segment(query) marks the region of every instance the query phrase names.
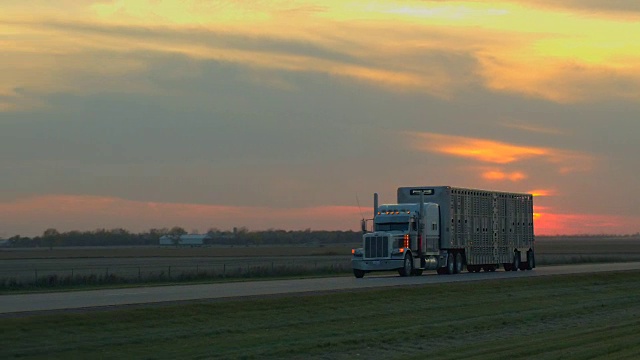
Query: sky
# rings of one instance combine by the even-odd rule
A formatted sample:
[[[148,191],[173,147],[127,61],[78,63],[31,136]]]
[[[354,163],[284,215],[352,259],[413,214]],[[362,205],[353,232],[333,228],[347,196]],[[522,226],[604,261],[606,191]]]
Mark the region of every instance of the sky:
[[[640,3],[636,0],[384,1],[340,1],[63,0],[0,0],[0,237],[41,235],[48,227],[61,231],[123,228],[137,232],[178,225],[190,231],[204,232],[211,228],[358,230],[360,217],[371,217],[373,192],[379,192],[381,203],[393,203],[398,186],[444,185],[535,194],[535,234],[624,234],[640,232]]]

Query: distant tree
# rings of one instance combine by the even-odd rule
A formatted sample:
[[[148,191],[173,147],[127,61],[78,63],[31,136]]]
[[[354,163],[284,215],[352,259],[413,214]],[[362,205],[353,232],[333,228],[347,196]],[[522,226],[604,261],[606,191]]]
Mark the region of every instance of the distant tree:
[[[53,247],[60,237],[60,233],[54,228],[48,228],[43,232],[43,236],[42,237],[44,241],[49,247],[51,251]]]
[[[178,226],[174,226],[168,233],[167,235],[172,239],[172,241],[176,247],[178,247],[181,235],[187,235],[187,231],[183,228]]]

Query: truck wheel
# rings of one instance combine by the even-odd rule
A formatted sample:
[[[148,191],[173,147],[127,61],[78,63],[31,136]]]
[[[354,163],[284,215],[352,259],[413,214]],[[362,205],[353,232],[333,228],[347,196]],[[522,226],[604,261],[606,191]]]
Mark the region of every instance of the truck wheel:
[[[520,267],[520,253],[516,251],[515,253],[514,251],[514,259],[512,265],[512,271],[518,271],[518,270]]]
[[[462,272],[463,266],[463,260],[462,255],[461,253],[457,253],[455,256],[455,267],[454,272],[457,274]]]
[[[363,278],[365,274],[365,271],[363,270],[357,269],[353,269],[354,276],[357,278]]]
[[[410,254],[406,254],[404,260],[404,264],[403,268],[399,270],[399,274],[404,277],[409,276],[412,274],[413,268],[413,264],[412,259]]]
[[[523,271],[527,270],[528,264],[527,262],[521,262],[520,265],[519,270]]]
[[[455,273],[455,265],[454,260],[455,262],[454,256],[452,252],[450,252],[448,253],[447,262],[447,274],[449,274],[450,275]]]
[[[533,250],[529,250],[527,253],[527,270],[531,270],[535,267],[535,263]]]

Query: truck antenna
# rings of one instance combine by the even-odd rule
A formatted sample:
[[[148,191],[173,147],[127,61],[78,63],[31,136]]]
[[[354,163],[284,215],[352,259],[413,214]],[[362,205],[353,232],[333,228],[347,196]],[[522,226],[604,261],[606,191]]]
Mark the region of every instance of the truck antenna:
[[[360,215],[361,213],[361,218],[364,219],[364,215],[363,214],[360,206],[358,196],[356,192],[356,201],[359,209]]]

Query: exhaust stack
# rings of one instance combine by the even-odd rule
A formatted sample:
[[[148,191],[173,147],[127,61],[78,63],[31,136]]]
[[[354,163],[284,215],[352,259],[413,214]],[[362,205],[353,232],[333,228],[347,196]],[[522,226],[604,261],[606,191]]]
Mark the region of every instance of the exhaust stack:
[[[374,193],[374,198],[373,213],[374,219],[377,214],[378,210],[378,193]]]

